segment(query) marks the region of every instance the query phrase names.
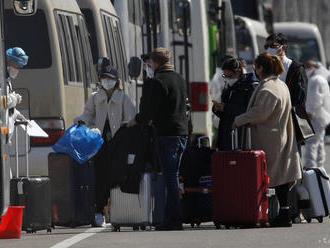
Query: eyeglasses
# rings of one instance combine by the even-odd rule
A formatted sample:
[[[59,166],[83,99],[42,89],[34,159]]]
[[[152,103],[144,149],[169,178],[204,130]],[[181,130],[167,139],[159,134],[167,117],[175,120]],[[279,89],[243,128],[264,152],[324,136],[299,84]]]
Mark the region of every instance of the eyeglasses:
[[[231,76],[223,74],[222,73],[222,77],[225,79],[231,79],[233,75],[229,75]]]
[[[281,44],[275,43],[271,43],[273,44],[265,44],[264,47],[267,51],[268,48],[272,48],[275,49],[281,47]]]

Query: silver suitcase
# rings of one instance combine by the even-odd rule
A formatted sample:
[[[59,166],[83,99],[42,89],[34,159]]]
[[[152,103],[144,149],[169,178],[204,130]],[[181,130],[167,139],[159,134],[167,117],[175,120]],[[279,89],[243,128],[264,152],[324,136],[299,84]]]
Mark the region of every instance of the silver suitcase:
[[[140,230],[148,230],[153,225],[161,223],[164,215],[165,203],[165,191],[163,185],[163,178],[161,174],[156,175],[149,173],[145,173],[142,177],[140,184],[140,194],[135,194],[123,193],[119,187],[111,190],[110,195],[111,206],[110,219],[114,231],[120,231],[120,227],[133,227],[134,230],[142,229]]]
[[[320,223],[323,222],[323,217],[329,216],[330,198],[330,188],[329,177],[326,172],[324,168],[309,168],[304,171],[303,184],[307,190],[309,194],[310,200],[310,209],[303,209],[302,212],[304,216],[309,224],[313,218],[317,219]]]

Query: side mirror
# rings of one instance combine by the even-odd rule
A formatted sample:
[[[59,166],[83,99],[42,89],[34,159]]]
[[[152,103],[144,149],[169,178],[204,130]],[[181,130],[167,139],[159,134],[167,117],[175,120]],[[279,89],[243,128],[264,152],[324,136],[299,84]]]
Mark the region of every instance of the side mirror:
[[[129,71],[129,76],[132,78],[138,78],[140,76],[142,69],[142,60],[140,58],[136,57],[131,57],[128,65]]]
[[[13,0],[14,10],[15,14],[19,16],[28,16],[33,15],[36,13],[37,9],[37,0]]]

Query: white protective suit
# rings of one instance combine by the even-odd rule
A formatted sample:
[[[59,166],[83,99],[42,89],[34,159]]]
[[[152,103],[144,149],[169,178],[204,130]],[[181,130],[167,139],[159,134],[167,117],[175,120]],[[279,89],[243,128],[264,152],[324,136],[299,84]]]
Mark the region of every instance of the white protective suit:
[[[211,81],[210,89],[211,99],[221,103],[221,97],[223,90],[225,86],[225,82],[222,76],[223,72],[221,68],[218,67],[217,66],[216,71]],[[218,128],[219,124],[219,118],[213,114],[212,113],[212,118],[213,124],[215,128]]]
[[[324,144],[325,130],[326,126],[330,123],[330,92],[328,82],[324,75],[324,71],[322,71],[322,68],[318,68],[310,77],[308,83],[308,87],[306,104],[306,108],[307,112],[311,115],[311,121],[315,131],[315,135],[313,137],[306,141],[305,160],[305,167],[309,168],[314,167],[320,167],[324,165],[325,159],[325,151]]]

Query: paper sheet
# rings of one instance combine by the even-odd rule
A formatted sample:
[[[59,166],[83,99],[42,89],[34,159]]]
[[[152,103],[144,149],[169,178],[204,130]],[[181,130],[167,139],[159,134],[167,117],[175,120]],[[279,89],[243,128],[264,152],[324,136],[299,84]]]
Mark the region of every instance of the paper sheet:
[[[29,119],[27,127],[27,132],[30,137],[34,137],[47,138],[50,136],[42,129],[40,127],[35,121]],[[22,127],[24,131],[25,130],[25,126],[21,125],[21,129]]]

